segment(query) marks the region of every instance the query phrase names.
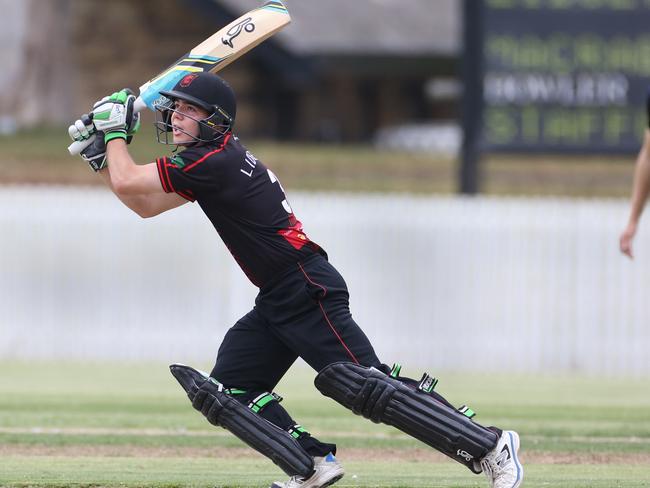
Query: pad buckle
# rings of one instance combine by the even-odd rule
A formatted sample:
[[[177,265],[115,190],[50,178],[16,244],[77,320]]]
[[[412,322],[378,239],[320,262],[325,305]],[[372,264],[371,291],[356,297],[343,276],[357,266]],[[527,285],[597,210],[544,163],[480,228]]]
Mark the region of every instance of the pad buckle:
[[[399,374],[401,371],[402,366],[398,363],[394,363],[391,370],[389,374],[391,378],[397,378]]]
[[[423,392],[427,393],[431,393],[435,388],[438,383],[438,379],[429,375],[428,373],[424,373],[422,378],[419,383],[417,389]]]
[[[467,418],[471,419],[476,416],[476,413],[470,408],[466,405],[463,405],[457,409],[462,414],[466,416]]]

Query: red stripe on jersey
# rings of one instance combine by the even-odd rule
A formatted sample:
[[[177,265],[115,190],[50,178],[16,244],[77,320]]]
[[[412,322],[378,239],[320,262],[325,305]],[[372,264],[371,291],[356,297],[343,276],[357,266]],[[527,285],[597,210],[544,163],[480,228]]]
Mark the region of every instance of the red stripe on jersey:
[[[167,159],[166,156],[163,160],[165,161],[164,166],[165,176],[168,183],[170,189],[174,192],[176,192],[176,191],[172,183],[171,179],[169,175],[169,168],[171,167],[175,167],[174,165],[166,163]]]
[[[171,191],[168,186],[166,181],[165,180],[162,167],[163,163],[160,158],[156,158],[156,162],[158,173],[159,178],[163,189],[166,193],[171,193]]]
[[[221,146],[214,150],[206,154],[198,160],[187,166],[183,168],[183,171],[186,172],[192,168],[203,162],[207,158],[214,154],[222,151],[229,140],[232,134],[233,133],[228,133],[225,137],[223,141]]]
[[[192,192],[188,190],[188,192],[184,192],[178,191],[177,194],[189,201],[192,202],[193,202],[197,199],[195,199]]]

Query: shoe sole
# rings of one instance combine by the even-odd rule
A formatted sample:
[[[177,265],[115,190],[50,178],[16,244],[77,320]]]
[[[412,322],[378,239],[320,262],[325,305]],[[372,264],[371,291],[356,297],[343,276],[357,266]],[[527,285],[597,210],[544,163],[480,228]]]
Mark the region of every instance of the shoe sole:
[[[523,480],[523,475],[524,471],[522,466],[518,458],[518,453],[520,446],[520,440],[519,436],[516,432],[512,431],[507,431],[508,438],[512,456],[512,460],[513,460],[517,468],[517,479],[511,488],[518,488],[521,484]]]
[[[330,479],[323,484],[319,484],[317,488],[325,488],[334,484],[343,478],[344,474],[344,472],[343,472],[339,474]],[[270,488],[279,488],[283,485],[276,484],[278,483],[273,483]]]
[[[324,488],[332,485],[339,481],[339,480],[343,478],[344,474],[345,473],[341,473],[341,474],[336,476],[328,481],[324,484],[320,485],[320,488]]]

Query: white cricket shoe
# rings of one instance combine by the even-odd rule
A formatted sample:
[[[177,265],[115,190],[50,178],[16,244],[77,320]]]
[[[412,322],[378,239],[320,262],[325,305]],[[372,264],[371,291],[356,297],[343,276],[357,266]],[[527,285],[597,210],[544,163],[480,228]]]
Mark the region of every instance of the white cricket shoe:
[[[344,474],[344,470],[342,466],[331,453],[324,457],[314,457],[314,474],[310,477],[306,479],[301,476],[292,476],[286,483],[278,482],[274,482],[270,488],[323,488],[332,485],[341,479]]]
[[[481,467],[489,480],[492,488],[516,488],[520,486],[523,480],[523,468],[518,459],[518,452],[520,445],[519,435],[514,431],[503,431],[495,448],[483,457],[480,462]]]

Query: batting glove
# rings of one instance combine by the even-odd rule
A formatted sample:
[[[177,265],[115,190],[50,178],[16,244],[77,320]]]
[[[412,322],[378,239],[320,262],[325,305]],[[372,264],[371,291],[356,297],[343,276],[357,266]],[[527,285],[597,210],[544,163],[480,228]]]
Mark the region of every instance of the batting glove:
[[[87,162],[90,167],[96,172],[107,167],[106,152],[106,145],[104,141],[104,135],[100,132],[99,132],[93,142],[83,150],[80,154],[83,160]]]
[[[104,133],[104,142],[107,143],[111,140],[118,138],[124,139],[130,142],[133,136],[140,127],[140,113],[134,113],[133,107],[136,97],[130,89],[126,88],[102,99],[94,104],[93,109],[90,115],[94,123],[96,130]]]
[[[106,155],[106,147],[103,133],[97,131],[89,114],[85,114],[73,124],[69,128],[69,134],[72,139],[76,141],[83,141],[95,136],[91,144],[84,149],[80,154],[83,160],[87,162],[92,169],[96,172],[107,166]]]

